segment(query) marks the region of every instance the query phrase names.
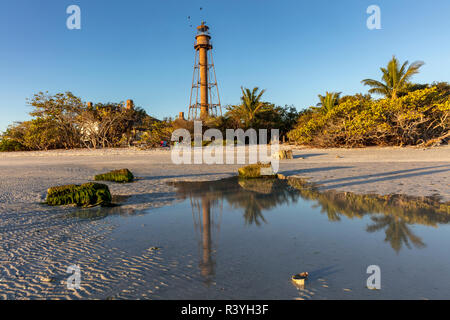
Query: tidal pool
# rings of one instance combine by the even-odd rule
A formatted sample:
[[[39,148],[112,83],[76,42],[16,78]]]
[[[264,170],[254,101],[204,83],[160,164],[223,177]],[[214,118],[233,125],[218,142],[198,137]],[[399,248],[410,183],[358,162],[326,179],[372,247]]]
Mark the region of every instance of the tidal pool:
[[[119,224],[113,234],[115,246],[131,254],[139,252],[150,245],[163,252],[164,259],[177,261],[163,271],[167,279],[152,298],[165,299],[450,299],[450,207],[435,198],[417,198],[399,195],[384,196],[355,194],[330,191],[322,192],[295,179],[281,180],[250,180],[240,181],[236,178],[212,182],[191,182],[175,183],[179,200],[175,205],[149,210],[143,215],[107,217]],[[381,290],[370,290],[366,287],[368,277],[367,268],[372,265],[379,266],[381,273]],[[304,287],[297,287],[291,281],[291,276],[301,272],[310,272]]]

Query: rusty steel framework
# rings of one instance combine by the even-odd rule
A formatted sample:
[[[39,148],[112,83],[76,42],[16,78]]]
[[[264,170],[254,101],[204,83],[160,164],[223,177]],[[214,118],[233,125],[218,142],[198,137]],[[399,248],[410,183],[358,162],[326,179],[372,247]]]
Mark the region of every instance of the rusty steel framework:
[[[208,117],[214,117],[221,116],[222,112],[218,86],[213,57],[212,52],[212,46],[210,39],[209,29],[202,21],[202,25],[197,28],[198,32],[196,37],[196,41],[194,45],[195,51],[194,68],[189,105],[189,112],[188,119],[191,120],[205,119]]]

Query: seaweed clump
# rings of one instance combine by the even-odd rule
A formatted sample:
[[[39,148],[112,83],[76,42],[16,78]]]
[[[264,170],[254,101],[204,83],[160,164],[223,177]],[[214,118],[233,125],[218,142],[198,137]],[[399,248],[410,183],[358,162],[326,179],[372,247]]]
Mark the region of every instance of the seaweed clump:
[[[129,182],[133,182],[134,178],[133,174],[127,169],[122,169],[118,170],[114,170],[104,174],[100,174],[95,176],[94,179],[96,181],[108,181],[124,183]]]
[[[270,163],[265,164],[261,163],[256,163],[258,164],[252,164],[238,169],[239,177],[242,178],[246,179],[259,178],[273,178],[277,176],[274,174]]]
[[[74,204],[78,206],[88,207],[100,205],[106,206],[111,204],[112,197],[109,189],[107,185],[96,183],[87,183],[82,185],[66,185],[49,188],[47,192],[46,204],[53,206],[67,205]]]

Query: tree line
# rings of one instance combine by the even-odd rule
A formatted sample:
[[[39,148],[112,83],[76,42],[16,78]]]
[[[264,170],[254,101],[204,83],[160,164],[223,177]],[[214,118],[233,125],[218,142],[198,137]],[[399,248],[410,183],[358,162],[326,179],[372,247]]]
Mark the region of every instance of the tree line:
[[[203,129],[218,128],[224,135],[226,129],[279,129],[281,139],[291,143],[317,147],[342,147],[422,145],[433,145],[447,142],[450,137],[450,84],[444,82],[429,84],[415,84],[410,79],[418,73],[424,63],[420,61],[411,63],[407,61],[401,64],[394,55],[385,67],[380,68],[382,75],[381,81],[370,79],[361,80],[364,85],[370,86],[369,93],[343,96],[341,92],[327,92],[323,95],[318,95],[319,100],[318,104],[298,112],[294,106],[279,106],[263,100],[264,91],[256,87],[252,89],[241,87],[241,100],[239,104],[226,106],[224,115],[205,119]],[[172,133],[175,129],[184,128],[192,132],[195,124],[190,120],[166,118],[161,121],[150,116],[141,107],[125,108],[123,103],[107,103],[87,104],[70,92],[54,94],[40,92],[27,101],[32,107],[31,120],[12,124],[0,137],[0,151],[42,150],[57,149],[121,147],[137,146],[143,148],[158,147],[161,141],[170,142]],[[376,100],[371,94],[382,95]]]
[[[98,103],[94,105],[84,103],[82,99],[69,92],[52,95],[48,93],[40,92],[27,101],[33,109],[30,113],[32,120],[14,123],[1,135],[0,151],[18,151],[83,148],[105,148],[137,146],[143,148],[151,148],[159,146],[161,141],[166,141],[170,143],[173,130],[180,128],[185,128],[193,132],[194,122],[188,120],[167,118],[160,120],[150,116],[141,107],[131,108],[125,108],[123,102],[117,103]],[[217,118],[206,119],[204,129],[213,128],[220,128],[224,133],[227,128],[243,129],[254,128],[277,128],[286,136],[289,130],[293,128],[299,114],[294,107],[280,107],[270,103],[260,101],[264,91],[259,92],[258,87],[251,90],[242,88],[242,104],[234,106],[227,106],[225,115]]]
[[[19,122],[12,125],[2,134],[0,145],[0,151],[37,150],[112,147],[117,147],[123,145],[130,145],[138,128],[150,125],[158,120],[148,116],[142,108],[126,109],[122,103],[99,103],[95,105],[83,103],[81,99],[69,92],[52,95],[40,92],[27,101],[33,108],[30,121]]]
[[[327,92],[325,96],[319,95],[320,103],[301,112],[295,128],[288,133],[289,140],[294,143],[318,147],[352,147],[375,146],[436,145],[447,143],[450,137],[450,85],[445,82],[429,84],[416,84],[411,81],[412,76],[418,73],[424,63],[420,61],[411,63],[407,61],[401,64],[394,55],[385,67],[380,68],[382,75],[381,81],[370,79],[361,80],[364,85],[370,86],[369,94],[360,94],[345,96],[341,96],[341,92]],[[378,94],[383,97],[375,100],[370,94]]]

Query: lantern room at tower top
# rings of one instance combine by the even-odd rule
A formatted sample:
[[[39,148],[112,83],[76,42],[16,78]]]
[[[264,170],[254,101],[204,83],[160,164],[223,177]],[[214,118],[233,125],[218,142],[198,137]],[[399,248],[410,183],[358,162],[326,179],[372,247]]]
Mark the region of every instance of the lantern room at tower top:
[[[210,42],[211,37],[209,33],[209,28],[205,23],[203,20],[200,26],[197,27],[196,43],[194,47],[196,50],[200,50],[202,48],[209,50],[213,48]]]

